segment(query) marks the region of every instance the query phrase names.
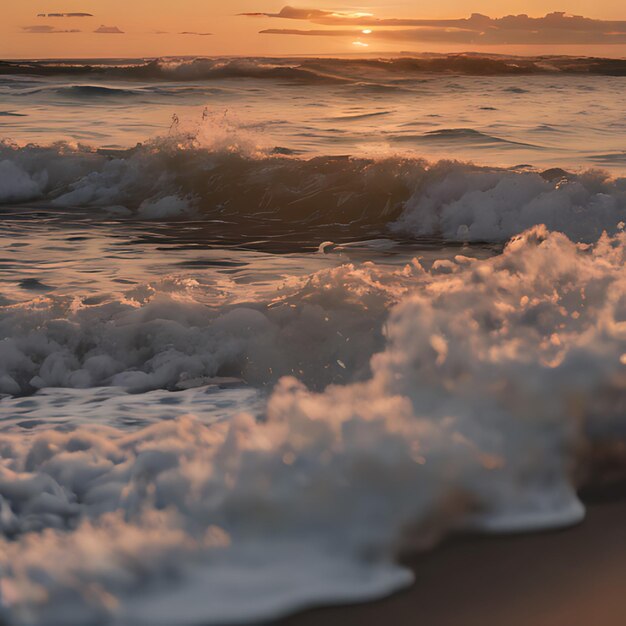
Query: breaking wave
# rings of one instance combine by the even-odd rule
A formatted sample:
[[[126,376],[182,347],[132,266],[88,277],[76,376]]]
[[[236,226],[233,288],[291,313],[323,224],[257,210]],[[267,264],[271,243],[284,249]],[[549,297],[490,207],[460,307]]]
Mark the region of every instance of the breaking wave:
[[[32,203],[65,209],[102,210],[126,219],[217,219],[250,226],[275,231],[304,227],[343,227],[356,233],[364,226],[377,233],[391,232],[406,237],[436,237],[451,241],[503,241],[539,223],[579,241],[595,241],[603,231],[615,233],[620,223],[626,221],[626,180],[595,170],[571,173],[556,168],[540,172],[522,166],[510,170],[450,161],[429,162],[419,159],[399,157],[380,158],[322,157],[303,159],[283,155],[287,150],[279,148],[259,149],[252,138],[230,128],[211,134],[206,145],[195,136],[177,136],[153,141],[129,150],[108,151],[59,144],[51,147],[0,145],[0,204]],[[436,138],[451,142],[460,129],[441,132]]]
[[[68,76],[116,78],[150,81],[154,80],[185,81],[232,79],[238,78],[253,79],[267,79],[309,84],[322,83],[340,83],[348,79],[307,68],[305,64],[256,59],[221,59],[200,58],[191,60],[164,59],[145,61],[141,61],[136,64],[115,66],[99,66],[75,64],[23,63],[0,62],[0,74],[18,74],[52,76]]]
[[[13,625],[225,623],[270,617],[305,604],[376,597],[411,583],[412,576],[394,560],[399,551],[429,547],[448,531],[465,527],[496,531],[557,527],[578,522],[585,515],[575,490],[606,441],[618,452],[626,430],[626,234],[604,235],[592,245],[579,244],[540,225],[512,239],[501,254],[483,261],[460,256],[425,269],[417,260],[397,272],[370,264],[360,269],[347,266],[315,274],[287,297],[216,313],[195,301],[193,287],[159,285],[94,308],[42,298],[4,310],[2,351],[3,380],[34,385],[138,384],[141,388],[180,383],[181,364],[201,380],[229,362],[229,373],[241,373],[250,362],[262,380],[276,364],[299,353],[315,364],[343,361],[349,380],[314,391],[315,376],[305,371],[281,379],[258,416],[245,414],[211,425],[188,415],[133,429],[104,425],[35,430],[30,437],[10,429],[0,438],[0,527],[1,617]],[[338,331],[347,338],[340,352],[329,350],[323,338]],[[374,353],[367,372],[356,373],[366,353]],[[368,345],[366,338],[371,326],[385,329]],[[6,412],[19,400],[7,398],[0,407]],[[33,402],[53,402],[54,396],[33,396]]]
[[[304,84],[335,83],[360,83],[371,81],[374,85],[393,81],[404,76],[431,74],[453,74],[482,76],[560,73],[624,76],[626,72],[626,60],[586,57],[511,57],[474,54],[430,55],[384,59],[311,58],[177,58],[121,60],[116,64],[115,60],[97,65],[79,61],[66,62],[58,61],[0,62],[0,74],[14,75],[62,76],[123,78],[134,80],[165,80],[188,81],[239,78],[277,80]]]

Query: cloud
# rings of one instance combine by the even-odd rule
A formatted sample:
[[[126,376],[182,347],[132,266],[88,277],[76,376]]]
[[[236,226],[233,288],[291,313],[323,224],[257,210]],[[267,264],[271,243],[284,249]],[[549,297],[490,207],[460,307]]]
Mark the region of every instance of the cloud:
[[[80,12],[74,12],[72,13],[39,13],[36,17],[53,18],[76,18],[89,17],[93,17],[93,14]]]
[[[172,34],[184,36],[211,36],[215,34],[210,32],[188,31],[184,31],[176,33],[172,33],[168,31],[154,30],[148,34],[157,35],[172,35]]]
[[[524,14],[493,18],[477,13],[472,14],[469,18],[435,20],[415,18],[378,18],[370,14],[360,13],[342,13],[313,9],[297,9],[285,6],[279,13],[252,13],[243,15],[300,20],[327,26],[341,26],[342,29],[311,30],[303,29],[267,29],[260,32],[264,34],[283,35],[352,37],[364,35],[377,40],[457,43],[481,45],[535,44],[626,44],[626,21],[599,20],[557,12],[534,18]],[[363,30],[345,30],[346,26],[359,27]]]
[[[458,29],[416,28],[412,29],[380,30],[364,36],[362,31],[330,30],[268,29],[259,32],[263,34],[311,36],[362,37],[369,39],[384,41],[396,41],[422,43],[447,43],[481,45],[510,45],[515,44],[522,45],[545,44],[559,45],[570,44],[626,44],[626,33],[585,33],[566,31],[547,32],[527,31],[520,30],[503,33],[496,31],[477,32],[468,30]]]
[[[277,18],[299,20],[307,20],[322,24],[327,23],[347,22],[354,20],[368,19],[373,17],[371,13],[363,12],[340,12],[317,9],[297,8],[289,6],[285,6],[278,13],[258,12],[248,12],[239,14],[240,16],[253,17],[262,17]]]
[[[52,26],[48,25],[31,25],[22,27],[22,30],[27,33],[36,34],[47,34],[70,33],[80,33],[81,31],[77,29],[58,29]]]
[[[323,19],[327,17],[340,16],[344,14],[334,12],[316,9],[295,8],[286,5],[280,12],[276,13],[257,12],[241,13],[240,16],[255,17],[263,17],[280,18],[302,20],[308,20]]]
[[[101,25],[99,28],[92,32],[102,34],[124,34],[124,31],[123,31],[116,26],[109,26]]]

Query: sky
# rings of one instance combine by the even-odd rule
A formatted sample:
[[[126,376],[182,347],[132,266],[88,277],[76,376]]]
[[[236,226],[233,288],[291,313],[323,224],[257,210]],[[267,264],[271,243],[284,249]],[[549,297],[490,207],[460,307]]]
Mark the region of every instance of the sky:
[[[370,54],[402,52],[441,52],[482,51],[519,54],[581,54],[626,57],[626,7],[623,0],[569,0],[565,7],[562,0],[441,0],[435,3],[421,3],[411,0],[213,0],[3,0],[0,9],[0,58],[65,58],[132,57],[182,55],[219,55]],[[468,19],[474,12],[493,18],[523,14],[537,19],[554,12],[583,16],[592,20],[567,21],[566,16],[533,22],[520,18],[510,21],[481,18]],[[63,14],[86,13],[90,15],[49,16]],[[290,4],[295,10],[283,9]]]

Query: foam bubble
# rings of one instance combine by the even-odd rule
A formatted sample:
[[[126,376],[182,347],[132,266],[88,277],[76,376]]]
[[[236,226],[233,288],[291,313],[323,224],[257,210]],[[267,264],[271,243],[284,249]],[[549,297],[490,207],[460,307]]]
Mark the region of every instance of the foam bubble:
[[[534,172],[517,172],[470,168],[457,164],[440,169],[440,176],[420,187],[407,202],[404,213],[392,226],[392,230],[415,235],[437,235],[449,240],[474,241],[503,241],[533,226],[542,224],[551,229],[566,233],[570,238],[581,241],[595,241],[604,231],[615,232],[619,223],[626,214],[626,178],[613,179],[598,171],[591,171],[575,176],[565,174],[555,178]]]
[[[188,200],[176,195],[171,195],[155,200],[147,200],[142,203],[138,210],[139,217],[146,219],[166,219],[188,215],[193,211]]]
[[[4,338],[0,343],[0,391],[7,393],[29,393],[37,389],[55,386],[81,388],[111,384],[137,392],[158,388],[177,389],[189,380],[218,376],[236,376],[254,384],[273,384],[281,375],[294,374],[317,388],[332,382],[346,381],[367,375],[369,357],[384,344],[380,327],[390,305],[408,288],[412,275],[402,270],[390,272],[372,265],[361,267],[346,265],[290,282],[256,301],[207,306],[214,289],[187,279],[165,279],[134,288],[122,294],[105,296],[94,305],[65,296],[43,295],[30,302],[0,308],[0,331]]]
[[[580,445],[593,446],[609,433],[615,442],[624,432],[626,326],[626,233],[602,237],[592,246],[577,243],[539,226],[511,240],[501,255],[482,261],[459,257],[443,271],[426,272],[417,263],[401,272],[370,268],[356,283],[350,267],[319,273],[308,282],[306,302],[317,293],[314,319],[339,296],[343,307],[352,288],[357,301],[392,297],[396,301],[384,326],[385,345],[371,360],[371,373],[358,380],[313,391],[294,375],[280,379],[260,417],[245,413],[218,423],[203,423],[201,404],[196,419],[185,415],[134,430],[101,425],[66,429],[37,428],[31,438],[10,427],[0,441],[0,518],[4,535],[0,547],[2,610],[10,623],[170,623],[213,623],[270,617],[305,603],[380,595],[411,582],[411,575],[393,562],[402,547],[427,548],[450,528],[468,527],[502,531],[561,526],[581,521],[584,511],[575,494],[575,472],[584,461]],[[142,340],[124,343],[136,350],[168,343],[183,328],[198,342],[197,323],[207,311],[192,305],[181,311],[167,299],[155,311],[149,298],[125,319]],[[213,334],[211,341],[230,343],[229,328],[244,329],[241,353],[254,354],[256,329],[267,331],[275,321],[255,309],[236,309],[214,318],[223,334]],[[79,342],[72,343],[76,321],[50,323],[36,341],[67,342],[46,372],[57,376],[57,361],[70,365],[83,357]],[[3,347],[12,363],[35,360],[14,347]],[[177,322],[151,327],[167,311],[177,311]],[[306,348],[314,359],[319,336],[312,333]],[[92,371],[114,367],[108,359],[93,362]],[[281,313],[293,320],[290,306]]]

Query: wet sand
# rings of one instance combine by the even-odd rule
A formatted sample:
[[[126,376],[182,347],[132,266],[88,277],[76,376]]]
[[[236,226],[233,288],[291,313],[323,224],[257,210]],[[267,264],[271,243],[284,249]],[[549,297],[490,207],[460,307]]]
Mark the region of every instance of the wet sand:
[[[387,624],[391,626],[589,626],[623,626],[626,622],[626,500],[591,504],[586,520],[576,527],[555,532],[509,536],[453,539],[427,554],[414,557],[406,562],[415,572],[416,582],[411,588],[384,600],[360,605],[315,609],[278,621],[276,626],[377,626]]]

